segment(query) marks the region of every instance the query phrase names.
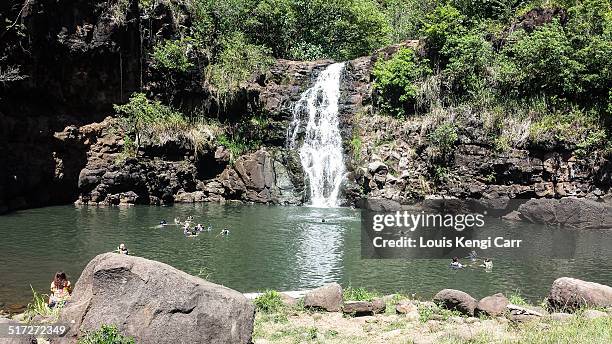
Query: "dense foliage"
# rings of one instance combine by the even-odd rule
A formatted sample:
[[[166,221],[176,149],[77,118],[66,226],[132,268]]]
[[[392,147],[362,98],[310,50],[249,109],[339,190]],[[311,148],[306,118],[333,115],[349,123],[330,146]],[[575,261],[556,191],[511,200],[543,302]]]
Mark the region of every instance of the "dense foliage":
[[[420,24],[415,24],[416,35],[424,40],[423,51],[415,52],[407,48],[401,50],[389,59],[380,61],[375,65],[374,73],[380,111],[396,116],[446,112],[451,113],[468,112],[488,123],[491,135],[501,148],[525,143],[525,135],[530,143],[547,146],[562,142],[585,152],[593,148],[609,146],[609,130],[611,122],[612,52],[612,9],[610,0],[525,1],[475,1],[455,1],[445,2],[425,13]],[[435,71],[431,74],[421,72],[428,69]]]
[[[230,102],[245,81],[268,68],[275,58],[303,60],[326,58],[345,60],[374,53],[377,49],[408,39],[420,39],[419,48],[402,48],[391,57],[381,56],[373,69],[375,110],[397,117],[428,114],[461,120],[457,113],[479,118],[491,137],[491,142],[500,150],[527,144],[550,146],[562,143],[584,152],[609,145],[609,128],[612,121],[612,13],[610,0],[444,0],[166,0],[148,1],[140,0],[141,11],[150,12],[160,3],[167,3],[177,18],[181,15],[189,17],[186,25],[179,25],[175,37],[158,39],[150,53],[154,68],[171,80],[178,74],[199,73],[221,106]],[[456,123],[436,133],[431,127],[428,138],[441,155],[445,155],[451,140],[461,134],[462,123]],[[242,129],[219,137],[223,144],[230,147],[238,154],[249,147],[247,136]],[[442,124],[439,118],[431,123]]]

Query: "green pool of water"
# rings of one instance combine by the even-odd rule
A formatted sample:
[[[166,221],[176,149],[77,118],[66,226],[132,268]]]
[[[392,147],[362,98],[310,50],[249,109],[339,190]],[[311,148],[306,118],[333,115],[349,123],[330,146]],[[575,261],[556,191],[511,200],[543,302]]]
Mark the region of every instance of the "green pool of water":
[[[609,263],[612,248],[609,240],[603,243],[600,238],[611,239],[612,233],[599,234],[593,239],[593,232],[578,232],[578,248],[574,259],[525,261],[520,258],[496,261],[494,270],[489,273],[477,268],[453,271],[448,268],[448,260],[433,259],[391,260],[362,259],[360,247],[360,211],[351,209],[321,209],[306,207],[218,204],[201,204],[166,207],[139,206],[124,208],[108,208],[61,206],[21,211],[0,217],[0,308],[16,303],[26,304],[31,298],[30,284],[37,290],[47,291],[54,272],[64,269],[74,284],[85,265],[97,254],[114,250],[120,242],[125,242],[132,254],[164,262],[184,271],[243,292],[253,292],[267,289],[294,290],[316,287],[335,280],[345,286],[362,286],[385,293],[404,292],[426,298],[443,288],[461,289],[478,298],[498,292],[510,293],[518,290],[534,302],[545,297],[553,280],[564,275],[607,284],[612,281],[612,267]],[[194,238],[185,238],[180,227],[174,225],[161,228],[157,225],[162,218],[171,223],[175,217],[185,218],[190,215],[199,223],[213,226],[213,231]],[[543,226],[522,225],[527,234],[550,230]],[[232,230],[228,237],[217,236],[225,226]]]

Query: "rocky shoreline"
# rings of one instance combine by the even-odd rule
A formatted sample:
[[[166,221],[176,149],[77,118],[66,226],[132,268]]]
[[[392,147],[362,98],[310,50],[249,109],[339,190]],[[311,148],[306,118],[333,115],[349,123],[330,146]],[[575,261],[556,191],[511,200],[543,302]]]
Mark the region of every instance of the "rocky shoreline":
[[[137,343],[170,343],[179,338],[181,342],[198,343],[282,343],[301,338],[305,322],[312,337],[301,340],[344,343],[363,342],[385,343],[411,340],[416,343],[462,342],[519,342],[525,328],[533,328],[543,332],[578,321],[584,326],[610,323],[612,319],[612,287],[567,277],[555,280],[545,301],[537,306],[530,305],[516,295],[507,297],[500,293],[477,300],[465,292],[444,288],[430,300],[424,301],[398,294],[382,296],[362,288],[343,288],[335,282],[309,291],[282,293],[272,291],[245,295],[187,274],[162,263],[136,257],[107,253],[95,257],[87,266],[76,284],[71,300],[59,313],[58,318],[27,313],[9,318],[0,317],[0,322],[15,324],[30,322],[36,324],[57,322],[70,325],[67,335],[60,339],[51,338],[50,343],[73,343],[83,335],[104,325],[114,324],[122,334],[135,337]],[[10,343],[36,342],[36,338],[21,338]],[[49,343],[48,339],[41,338],[37,343]],[[285,333],[288,327],[293,327],[295,332]],[[602,331],[601,336],[612,336]]]

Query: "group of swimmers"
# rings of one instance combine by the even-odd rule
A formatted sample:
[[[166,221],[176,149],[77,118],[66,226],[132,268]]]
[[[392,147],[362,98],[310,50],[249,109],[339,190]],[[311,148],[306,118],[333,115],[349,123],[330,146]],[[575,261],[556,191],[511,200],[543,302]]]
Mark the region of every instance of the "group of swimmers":
[[[194,237],[200,235],[198,234],[205,231],[210,233],[213,229],[210,223],[205,229],[202,224],[198,223],[198,224],[192,227],[191,224],[193,220],[193,216],[188,216],[185,221],[181,221],[178,217],[174,219],[174,225],[183,225],[183,234],[187,237]],[[217,235],[225,236],[229,235],[229,228],[225,228]],[[160,226],[164,227],[168,225],[167,221],[163,218],[160,222]]]
[[[450,268],[453,269],[461,269],[466,267],[470,265],[465,265],[460,262],[458,257],[453,257],[452,260],[450,264]],[[492,260],[489,258],[485,258],[482,263],[478,266],[483,268],[488,271],[492,270],[493,266]],[[475,251],[471,251],[467,258],[469,258],[472,263],[473,264],[478,262],[479,258],[478,259],[477,254]]]

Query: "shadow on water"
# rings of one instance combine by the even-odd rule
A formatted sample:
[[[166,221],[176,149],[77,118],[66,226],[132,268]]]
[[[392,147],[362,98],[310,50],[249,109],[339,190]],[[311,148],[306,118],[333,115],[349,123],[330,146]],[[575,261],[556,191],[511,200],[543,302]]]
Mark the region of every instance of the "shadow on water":
[[[125,242],[132,254],[164,262],[194,275],[198,275],[243,292],[250,292],[268,289],[293,290],[316,287],[327,282],[337,281],[345,286],[361,286],[387,293],[402,292],[429,297],[442,288],[457,288],[470,293],[476,298],[499,292],[510,293],[518,289],[530,300],[539,301],[545,296],[553,280],[564,275],[609,284],[612,279],[612,268],[605,257],[611,257],[610,240],[598,240],[588,233],[575,231],[571,240],[555,240],[553,250],[574,250],[573,259],[557,260],[524,260],[520,258],[496,261],[494,271],[488,272],[476,267],[456,271],[448,270],[448,260],[432,259],[362,259],[360,245],[360,211],[345,208],[329,209],[298,207],[225,204],[202,204],[167,207],[151,207],[107,208],[62,206],[28,210],[0,217],[0,307],[15,303],[26,303],[31,299],[30,284],[36,289],[46,291],[54,272],[64,269],[74,282],[86,264],[97,254],[115,250],[120,242]],[[194,216],[194,222],[214,228],[194,238],[185,238],[180,227],[173,224],[174,217],[184,218]],[[545,241],[560,233],[540,226],[522,225],[534,240]],[[231,229],[227,237],[218,235],[223,228]],[[170,225],[162,228],[157,224],[164,218]],[[604,238],[611,239],[608,232]]]

